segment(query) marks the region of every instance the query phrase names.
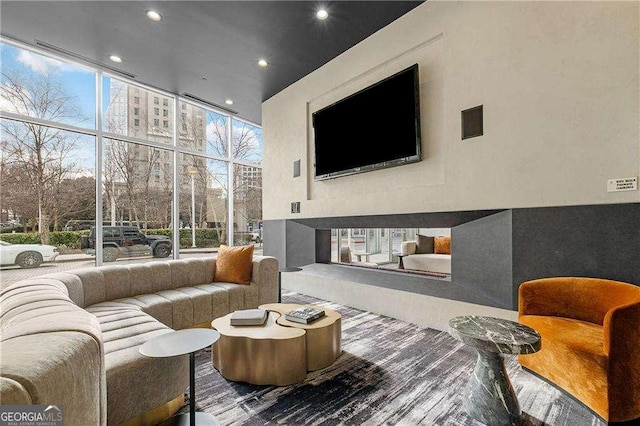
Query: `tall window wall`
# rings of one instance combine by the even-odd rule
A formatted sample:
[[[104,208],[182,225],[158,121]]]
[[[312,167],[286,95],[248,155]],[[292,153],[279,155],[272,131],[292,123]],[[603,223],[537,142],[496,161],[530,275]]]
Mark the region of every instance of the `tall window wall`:
[[[238,245],[261,239],[262,211],[262,131],[259,126],[239,119],[226,112],[188,101],[168,92],[164,92],[21,45],[10,40],[0,40],[2,70],[0,82],[1,143],[0,160],[2,187],[0,194],[0,239],[11,242],[39,242],[57,245],[63,254],[81,252],[81,234],[89,234],[92,225],[98,224],[90,237],[95,239],[96,263],[103,263],[103,242],[112,238],[113,228],[124,225],[138,228],[143,232],[171,239],[173,258],[212,250],[221,244]],[[120,255],[139,257],[130,250]]]

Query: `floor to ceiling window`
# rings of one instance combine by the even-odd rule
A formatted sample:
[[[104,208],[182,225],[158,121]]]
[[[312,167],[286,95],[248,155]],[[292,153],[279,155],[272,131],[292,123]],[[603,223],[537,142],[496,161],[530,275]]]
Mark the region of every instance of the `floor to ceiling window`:
[[[15,243],[41,243],[55,245],[62,255],[74,255],[85,261],[77,266],[99,265],[106,261],[150,261],[168,256],[175,257],[212,253],[220,244],[260,243],[262,238],[262,182],[261,177],[262,131],[259,126],[242,120],[223,110],[183,99],[179,96],[143,85],[98,69],[85,66],[5,38],[0,41],[1,67],[0,93],[1,135],[0,168],[2,187],[0,194],[0,240]],[[121,249],[114,257],[113,245]]]

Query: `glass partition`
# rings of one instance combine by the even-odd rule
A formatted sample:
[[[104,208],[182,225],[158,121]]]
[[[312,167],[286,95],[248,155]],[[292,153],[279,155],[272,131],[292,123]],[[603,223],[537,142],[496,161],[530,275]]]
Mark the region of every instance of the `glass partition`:
[[[0,81],[0,110],[38,119],[80,127],[94,129],[96,125],[95,109],[96,99],[96,72],[68,62],[4,43],[0,43],[2,71]]]
[[[114,77],[104,76],[102,81],[103,97],[103,123],[102,130],[109,133],[138,138],[169,145],[173,144],[173,97],[122,81]]]
[[[179,201],[180,245],[181,249],[196,248],[217,248],[221,244],[229,244],[227,240],[228,184],[227,163],[189,154],[182,154],[181,169],[179,173]]]
[[[262,169],[258,167],[234,164],[234,186],[233,188],[234,200],[233,204],[234,208],[233,216],[234,220],[234,245],[240,245],[252,243],[261,246],[263,240],[262,227]]]
[[[0,179],[2,186],[0,193],[0,202],[2,218],[2,240],[11,243],[45,244],[55,245],[61,254],[82,254],[80,233],[69,233],[66,224],[75,221],[95,221],[96,198],[94,169],[95,159],[95,137],[45,126],[35,125],[19,121],[0,119],[0,127],[2,138],[2,152],[0,166]],[[82,257],[78,260],[93,260]]]
[[[184,256],[211,256],[220,244],[256,244],[260,254],[262,238],[262,131],[260,126],[241,120],[226,112],[185,100],[176,95],[58,57],[42,50],[3,36],[0,40],[1,75],[0,80],[1,142],[0,159],[0,241],[54,244],[63,256],[74,256],[33,274],[101,264],[104,259],[121,263],[153,261],[159,258],[182,256],[180,252],[166,251],[177,237]],[[117,257],[111,249],[100,260],[86,254],[101,250],[119,238]],[[18,267],[2,266],[3,283],[16,281],[21,275],[6,270]],[[133,250],[132,246],[144,246],[143,253]],[[180,235],[173,235],[174,225],[180,230]]]
[[[235,119],[232,121],[232,158],[235,160],[241,160],[256,163],[260,163],[262,159],[262,130],[260,127]]]

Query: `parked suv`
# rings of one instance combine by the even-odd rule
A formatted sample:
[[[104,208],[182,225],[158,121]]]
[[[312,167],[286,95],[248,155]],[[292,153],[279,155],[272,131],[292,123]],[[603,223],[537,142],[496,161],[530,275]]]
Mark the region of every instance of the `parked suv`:
[[[132,226],[103,226],[103,260],[106,262],[112,262],[121,257],[129,257],[151,255],[160,258],[168,257],[171,253],[172,249],[172,241],[165,236],[157,235],[146,235],[141,232],[138,227]],[[95,227],[91,227],[90,235],[82,237],[81,247],[85,253],[95,255]]]

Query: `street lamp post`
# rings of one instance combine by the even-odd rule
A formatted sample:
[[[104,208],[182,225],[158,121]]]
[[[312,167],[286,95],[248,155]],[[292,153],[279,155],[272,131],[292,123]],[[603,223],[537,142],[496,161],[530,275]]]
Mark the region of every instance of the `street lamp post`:
[[[192,248],[196,248],[196,242],[195,209],[195,175],[197,174],[197,170],[191,169],[188,173],[191,179],[191,218],[192,240]]]

